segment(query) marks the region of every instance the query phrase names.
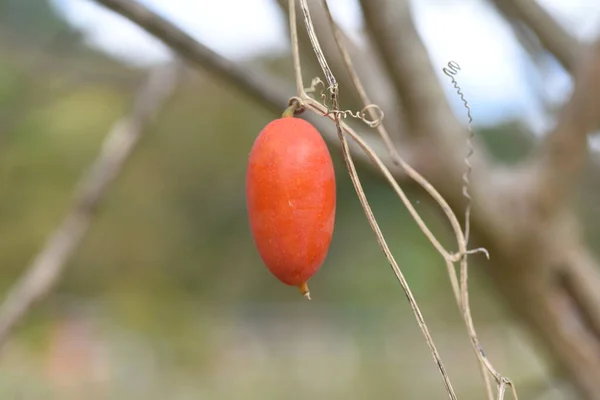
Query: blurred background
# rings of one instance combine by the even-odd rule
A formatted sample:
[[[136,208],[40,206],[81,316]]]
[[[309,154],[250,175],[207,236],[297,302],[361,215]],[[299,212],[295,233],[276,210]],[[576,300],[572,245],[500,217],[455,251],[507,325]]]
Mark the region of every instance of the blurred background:
[[[308,303],[297,291],[281,284],[263,267],[249,232],[244,199],[246,158],[257,134],[275,116],[202,71],[197,71],[161,112],[110,191],[57,290],[22,323],[0,359],[0,399],[428,399],[445,397],[439,375],[406,301],[365,219],[337,149],[332,149],[338,180],[338,209],[334,238],[326,263],[310,283],[313,300]],[[171,59],[169,50],[134,25],[87,0],[0,0],[0,272],[2,294],[20,275],[70,208],[76,184],[98,153],[102,141],[117,120],[128,113],[135,94],[147,75],[148,68]],[[553,111],[569,94],[572,80],[551,57],[531,60],[505,24],[484,1],[428,0],[413,2],[415,19],[451,102],[462,120],[466,114],[441,68],[452,59],[462,64],[459,80],[472,108],[477,132],[499,163],[514,163],[529,151],[534,137],[551,125]],[[381,226],[422,308],[461,399],[483,398],[477,366],[452,295],[444,264],[385,183],[370,170],[358,170]],[[143,2],[218,52],[241,63],[259,63],[277,76],[292,77],[285,17],[273,0],[147,0]],[[487,354],[501,372],[514,380],[525,399],[552,379],[532,340],[515,325],[485,278],[476,269],[486,263],[473,263],[470,295],[476,325]],[[540,2],[575,36],[586,41],[599,32],[600,4],[595,0],[545,0]],[[589,243],[600,243],[600,197],[598,175],[589,170],[577,210],[585,219]],[[354,0],[329,1],[340,24],[359,42],[362,26],[359,6]],[[413,192],[408,193],[435,233],[448,237],[448,229],[436,213]]]

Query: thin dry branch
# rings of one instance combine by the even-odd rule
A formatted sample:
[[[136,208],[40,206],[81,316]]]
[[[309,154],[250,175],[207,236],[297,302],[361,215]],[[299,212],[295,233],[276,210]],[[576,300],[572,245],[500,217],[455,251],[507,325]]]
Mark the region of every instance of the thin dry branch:
[[[310,41],[307,35],[299,32],[298,42],[303,55],[312,55],[313,57],[307,58],[306,67],[303,68],[304,72],[320,73],[318,63],[314,60],[314,55]],[[320,7],[314,7],[318,5],[318,0],[309,0],[315,31],[321,34],[329,29],[323,11]],[[335,73],[341,87],[346,88],[350,87],[349,77],[344,73],[340,73],[341,60],[337,57],[329,57],[328,61],[331,65],[332,69]],[[328,54],[335,49],[335,43],[327,38],[320,41],[325,53]],[[288,21],[288,29],[289,27],[289,20],[287,17],[289,14],[289,7],[288,0],[274,0],[279,6]],[[346,40],[351,48],[358,50],[356,45],[350,38],[345,35],[344,40]],[[353,93],[349,93],[346,100],[347,103],[356,103]],[[365,70],[370,67],[368,63],[364,63]]]
[[[507,18],[520,20],[534,32],[546,49],[552,53],[568,72],[573,73],[583,49],[579,41],[575,38],[546,11],[537,1],[527,0],[491,0],[496,6]]]
[[[413,294],[401,270],[392,254],[370,206],[357,173],[355,165],[340,121],[339,96],[338,84],[332,72],[322,51],[312,23],[310,12],[306,0],[299,0],[303,12],[306,28],[315,54],[327,79],[331,103],[333,110],[326,112],[333,115],[338,137],[342,145],[343,156],[352,182],[368,221],[376,236],[377,241],[389,262],[406,296],[425,339],[444,382],[447,392],[451,400],[456,400],[456,396],[449,377]],[[296,24],[295,0],[289,0],[289,12],[292,48],[299,96],[301,101],[310,100],[303,88],[301,66],[298,39],[298,32]],[[356,75],[352,75],[355,86],[358,81]],[[339,31],[336,37],[339,46],[340,35]],[[333,21],[329,13],[329,21]],[[346,64],[349,58],[345,57]],[[328,12],[327,2],[325,6]],[[364,91],[360,94],[365,96]]]
[[[91,170],[82,178],[74,204],[61,224],[51,236],[42,250],[34,259],[21,278],[10,290],[5,300],[0,307],[0,346],[5,344],[11,332],[26,315],[31,308],[49,294],[59,280],[70,258],[78,248],[88,229],[97,208],[103,199],[111,184],[117,177],[123,168],[125,163],[140,140],[149,125],[174,92],[179,78],[178,67],[166,66],[153,71],[147,82],[142,88],[136,98],[130,115],[117,122],[104,141],[101,152],[92,165]]]
[[[536,175],[536,182],[535,201],[539,205],[542,215],[551,215],[563,206],[573,184],[588,157],[588,134],[595,130],[600,124],[600,39],[588,47],[576,68],[573,93],[559,115],[556,127],[548,134],[538,154],[534,155],[535,163],[533,171]]]
[[[437,137],[463,131],[456,121],[445,100],[429,61],[425,48],[419,37],[411,17],[408,2],[404,2],[400,7],[397,2],[371,1],[364,0],[362,4],[368,26],[379,47],[380,51],[385,54],[388,67],[393,74],[399,92],[404,91],[404,104],[407,108],[407,115],[412,117],[412,126]],[[468,274],[467,251],[460,260],[460,294],[456,289],[454,265],[451,260],[446,259],[449,275],[476,355],[485,384],[488,399],[493,399],[488,373],[495,378],[498,388],[498,398],[503,398],[506,385],[510,386],[515,399],[517,395],[512,382],[497,372],[484,354],[475,330],[470,310],[468,292]],[[455,231],[459,245],[466,247],[466,241],[469,235],[470,202],[467,206],[464,237]],[[365,102],[369,100],[364,90],[355,78],[355,83]],[[433,108],[434,118],[424,113],[429,111],[429,107]],[[472,199],[464,186],[463,193],[468,200]],[[448,121],[454,122],[454,129],[448,129]],[[381,132],[384,142],[387,135],[383,127]],[[339,40],[340,51],[344,54],[343,43]],[[473,149],[471,139],[467,142],[472,153]],[[448,215],[451,222],[456,217]],[[390,150],[394,159],[394,150]],[[351,70],[350,62],[346,64]],[[471,164],[469,160],[468,165],[470,171]]]
[[[468,299],[467,275],[467,260],[466,239],[463,235],[454,214],[448,210],[446,202],[425,179],[402,160],[391,143],[384,126],[378,123],[377,128],[393,160],[404,168],[409,176],[426,189],[446,214],[455,229],[455,233],[459,246],[461,258],[461,286],[459,291],[453,264],[455,260],[447,255],[444,250],[439,250],[445,259],[453,288],[459,305],[463,313],[471,341],[479,362],[482,375],[486,385],[488,398],[493,399],[488,372],[495,378],[498,386],[498,399],[503,399],[506,387],[510,386],[515,399],[517,399],[516,389],[510,380],[502,376],[496,371],[483,353],[473,325]],[[355,170],[351,155],[344,155],[349,172],[365,213],[381,247],[389,261],[407,297],[443,377],[451,399],[455,396],[434,344],[409,288],[388,247],[371,210]],[[301,0],[301,6],[314,51],[328,79],[331,102],[334,109],[327,112],[334,115],[343,150],[347,145],[339,120],[338,95],[339,91],[337,83],[328,65],[312,26],[309,9],[305,0]],[[365,107],[371,106],[369,98],[352,63],[350,56],[345,47],[342,33],[332,17],[326,0],[322,0],[333,34],[337,46],[353,85],[364,103]],[[437,241],[409,202],[405,201],[405,195],[396,183],[390,180],[391,184],[423,232],[435,246]],[[296,76],[298,83],[302,81],[295,23],[295,15],[290,14]],[[302,89],[302,85],[298,84],[300,99],[310,100]],[[378,116],[371,110],[371,120],[376,120]],[[382,167],[381,172],[386,176],[386,172]],[[291,8],[295,0],[290,0]]]
[[[354,67],[372,93],[373,100],[385,113],[386,117],[383,123],[394,136],[395,141],[400,139],[404,128],[401,118],[401,106],[391,84],[390,78],[382,64],[381,60],[369,45],[362,46],[354,42],[340,27],[336,26],[340,40],[344,42],[348,52],[354,60]],[[324,53],[328,55],[328,59],[339,83],[340,89],[347,92],[344,105],[349,106],[361,105],[361,95],[352,91],[354,78],[346,73],[345,62],[338,52],[336,41],[329,33],[331,32],[329,20],[320,0],[309,0],[309,5],[315,30],[321,37],[320,41]],[[313,50],[307,36],[299,34],[299,43],[302,54],[313,55]],[[289,5],[287,0],[275,0],[288,16]],[[313,58],[309,58],[306,62],[310,62]]]
[[[360,74],[353,63],[351,54],[347,48],[341,30],[333,18],[326,0],[322,0],[323,6],[328,20],[331,27],[336,45],[352,83],[362,102],[362,106],[368,109],[368,113],[371,121],[375,121],[379,116],[371,106],[373,103],[366,90],[360,78]],[[388,152],[394,163],[402,167],[407,173],[411,177],[418,182],[435,198],[437,198],[437,192],[415,171],[401,158],[384,125],[380,123],[376,128],[386,146]],[[460,299],[458,280],[451,260],[446,260],[449,268],[449,274],[453,290],[457,299]],[[443,209],[449,208],[440,195],[438,201]],[[453,220],[453,215],[447,214],[449,219]]]

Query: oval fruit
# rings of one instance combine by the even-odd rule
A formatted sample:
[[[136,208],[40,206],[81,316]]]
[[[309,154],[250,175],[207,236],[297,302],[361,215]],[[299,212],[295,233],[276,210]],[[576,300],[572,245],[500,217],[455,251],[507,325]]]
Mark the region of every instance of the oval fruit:
[[[333,163],[328,149],[319,132],[307,121],[289,116],[270,122],[257,137],[250,153],[246,179],[247,205],[251,232],[262,260],[271,273],[285,284],[298,287],[306,297],[310,298],[307,282],[319,269],[327,256],[333,233],[336,207],[336,186]]]

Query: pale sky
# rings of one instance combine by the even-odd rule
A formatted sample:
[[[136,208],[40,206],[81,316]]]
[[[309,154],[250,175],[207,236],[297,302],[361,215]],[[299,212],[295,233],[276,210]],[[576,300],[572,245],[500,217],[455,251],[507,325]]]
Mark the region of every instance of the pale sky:
[[[512,37],[509,29],[497,15],[487,7],[485,0],[412,0],[417,26],[428,48],[434,64],[456,110],[464,115],[464,110],[447,77],[440,72],[449,60],[457,61],[462,67],[457,78],[473,110],[473,119],[480,124],[494,123],[508,117],[519,115],[526,119],[536,131],[550,122],[543,119],[539,106],[528,82],[537,81],[546,85],[550,98],[560,101],[570,92],[570,78],[557,66],[552,67],[548,76],[540,77],[528,70],[521,50]],[[266,51],[285,51],[289,48],[284,21],[274,0],[142,0],[147,5],[171,20],[212,49],[229,58],[246,57]],[[83,30],[90,43],[125,61],[139,65],[147,65],[167,59],[170,55],[163,45],[132,24],[88,0],[53,0],[72,23]],[[539,0],[568,30],[583,40],[589,40],[600,33],[600,0]],[[357,35],[362,25],[357,0],[328,0],[338,23],[353,35]]]

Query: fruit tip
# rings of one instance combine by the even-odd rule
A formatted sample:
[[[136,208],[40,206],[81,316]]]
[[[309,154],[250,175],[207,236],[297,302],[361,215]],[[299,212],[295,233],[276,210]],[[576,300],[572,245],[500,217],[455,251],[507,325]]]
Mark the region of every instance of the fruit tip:
[[[311,300],[310,292],[308,286],[306,282],[305,282],[298,286],[298,287],[303,296],[309,300]]]

